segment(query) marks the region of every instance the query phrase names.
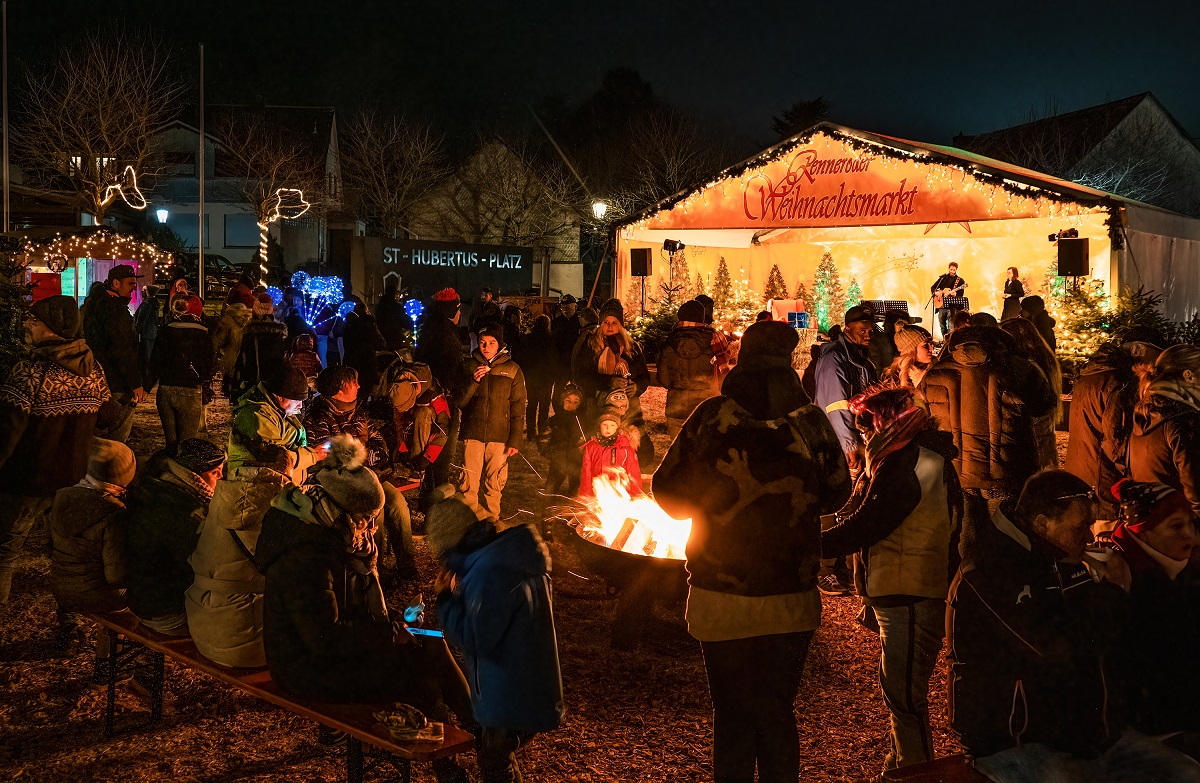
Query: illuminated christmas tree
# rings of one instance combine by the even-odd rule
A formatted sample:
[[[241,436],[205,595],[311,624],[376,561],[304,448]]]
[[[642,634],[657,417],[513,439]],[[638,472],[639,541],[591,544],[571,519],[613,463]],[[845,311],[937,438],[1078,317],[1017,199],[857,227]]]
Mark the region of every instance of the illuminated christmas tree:
[[[803,281],[798,281],[794,290],[794,298],[803,304],[807,309],[810,301],[810,296],[807,288]]]
[[[845,293],[841,285],[836,265],[830,252],[825,252],[817,268],[814,279],[813,302],[809,309],[810,316],[815,314],[819,330],[826,333],[834,323],[841,323],[846,303]]]
[[[681,250],[673,254],[671,265],[672,272],[670,277],[674,300],[681,302],[691,299],[694,295],[692,291],[692,283],[688,263],[686,257],[686,250]]]
[[[764,304],[770,300],[775,299],[789,299],[788,292],[778,265],[774,264],[770,270],[763,295],[763,300]]]
[[[727,323],[730,330],[739,334],[752,324],[762,307],[762,296],[750,287],[743,268],[737,281],[728,288],[724,306],[714,306],[715,322],[719,324]]]
[[[846,299],[845,303],[846,309],[856,306],[862,301],[862,291],[856,277],[852,275],[849,287],[846,294]]]
[[[733,288],[733,283],[724,257],[722,256],[719,261],[716,277],[713,283],[710,296],[714,299],[714,311],[726,309],[729,302],[731,292]]]
[[[693,298],[706,293],[704,282],[701,273],[697,271],[692,292]]]

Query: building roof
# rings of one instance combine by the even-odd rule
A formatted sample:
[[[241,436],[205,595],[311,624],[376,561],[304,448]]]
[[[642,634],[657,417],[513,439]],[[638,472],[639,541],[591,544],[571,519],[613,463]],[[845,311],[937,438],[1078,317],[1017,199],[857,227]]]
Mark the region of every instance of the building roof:
[[[954,146],[987,157],[1023,165],[1032,164],[1022,150],[1036,149],[1042,139],[1051,138],[1056,140],[1055,158],[1063,170],[1050,173],[1064,174],[1076,166],[1094,150],[1141,104],[1148,99],[1158,103],[1150,91],[1102,104],[1043,118],[987,133],[972,135],[960,134],[953,139]],[[1180,128],[1181,135],[1187,138],[1187,133]]]

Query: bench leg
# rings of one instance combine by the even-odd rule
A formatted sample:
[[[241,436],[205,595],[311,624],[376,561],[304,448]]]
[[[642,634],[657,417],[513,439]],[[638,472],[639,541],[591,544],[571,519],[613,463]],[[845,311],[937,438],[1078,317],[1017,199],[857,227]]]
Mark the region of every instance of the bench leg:
[[[347,738],[347,779],[348,783],[362,783],[363,779],[363,754],[362,741],[351,736]]]
[[[105,738],[111,738],[114,733],[115,707],[115,692],[117,679],[118,657],[120,645],[120,637],[114,634],[113,641],[109,648],[107,658],[107,696],[105,718]]]
[[[163,691],[165,674],[164,670],[165,660],[164,654],[159,652],[150,652],[151,684],[150,722],[161,722],[163,709]]]

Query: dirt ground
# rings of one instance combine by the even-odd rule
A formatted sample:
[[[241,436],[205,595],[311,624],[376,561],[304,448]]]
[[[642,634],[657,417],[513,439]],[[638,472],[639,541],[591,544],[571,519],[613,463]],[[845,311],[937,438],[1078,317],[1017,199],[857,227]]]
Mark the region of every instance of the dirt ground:
[[[105,690],[91,685],[92,628],[87,641],[65,657],[57,657],[52,644],[56,606],[48,590],[49,558],[45,539],[30,542],[20,563],[0,650],[0,779],[8,781],[156,781],[222,783],[237,781],[343,781],[344,749],[318,745],[315,725],[206,678],[168,663],[164,722],[145,728],[149,702],[129,682],[118,687],[118,736],[108,741],[101,736]],[[573,783],[711,780],[711,709],[699,645],[687,635],[681,600],[655,605],[655,619],[635,651],[616,650],[608,643],[616,607],[602,580],[585,570],[560,540],[551,544],[555,576],[557,629],[568,716],[561,729],[535,738],[519,755],[527,780]],[[887,745],[888,719],[877,687],[878,640],[855,622],[857,599],[824,597],[823,621],[811,649],[797,706],[804,782],[847,781],[879,773]],[[512,461],[502,509],[514,521],[538,521],[551,500],[539,492],[548,465],[534,447]],[[937,754],[954,753],[954,741],[946,731],[945,660],[931,687],[931,710]],[[142,403],[130,443],[142,460],[162,444],[153,403]],[[666,447],[662,389],[651,388],[642,398],[660,459]],[[220,399],[211,408],[208,437],[222,444],[228,432],[228,404]],[[424,594],[430,597],[436,568],[419,538],[417,544]],[[417,587],[388,593],[392,606],[403,606]],[[414,780],[433,780],[430,771],[417,766]]]

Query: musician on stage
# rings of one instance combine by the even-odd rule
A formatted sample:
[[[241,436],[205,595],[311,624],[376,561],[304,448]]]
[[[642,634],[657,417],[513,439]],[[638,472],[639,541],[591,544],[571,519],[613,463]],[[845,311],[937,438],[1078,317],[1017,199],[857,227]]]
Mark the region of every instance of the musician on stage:
[[[940,326],[943,339],[951,332],[951,319],[956,308],[947,307],[943,305],[944,297],[951,296],[957,297],[962,295],[968,284],[964,279],[958,276],[958,265],[955,261],[948,264],[948,270],[946,274],[941,275],[931,287],[934,302],[936,318]]]

